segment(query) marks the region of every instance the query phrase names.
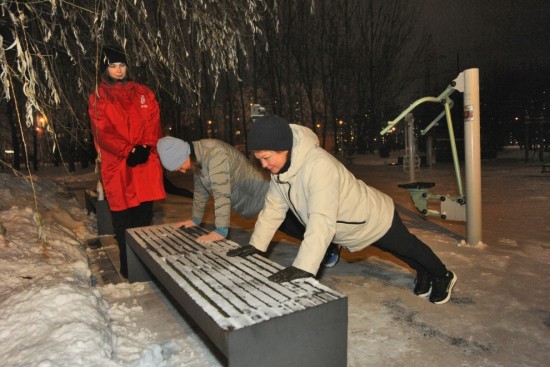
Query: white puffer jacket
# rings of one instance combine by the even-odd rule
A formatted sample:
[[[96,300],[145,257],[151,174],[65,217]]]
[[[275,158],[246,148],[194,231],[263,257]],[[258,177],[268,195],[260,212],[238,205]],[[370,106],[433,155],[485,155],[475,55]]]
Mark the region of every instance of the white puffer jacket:
[[[287,210],[291,209],[306,227],[306,232],[293,266],[313,274],[317,273],[326,251],[331,242],[344,246],[350,251],[359,251],[382,237],[390,228],[394,213],[394,203],[390,197],[359,180],[340,162],[320,146],[318,139],[311,129],[298,125],[290,124],[293,134],[293,144],[290,167],[285,173],[272,175],[264,207],[258,217],[250,244],[262,251],[266,251],[275,232],[284,219]]]

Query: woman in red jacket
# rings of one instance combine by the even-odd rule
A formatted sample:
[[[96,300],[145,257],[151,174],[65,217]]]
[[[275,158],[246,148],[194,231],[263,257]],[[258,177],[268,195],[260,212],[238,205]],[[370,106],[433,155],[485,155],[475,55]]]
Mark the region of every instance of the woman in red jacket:
[[[97,89],[90,95],[88,108],[95,145],[101,164],[101,174],[106,198],[112,213],[115,235],[120,251],[120,271],[122,276],[127,278],[127,267],[125,237],[125,229],[150,225],[152,221],[153,210],[153,201],[164,199],[166,196],[163,185],[163,173],[156,147],[157,141],[162,135],[159,107],[154,94],[148,87],[128,79],[126,56],[118,49],[106,47],[102,50],[101,67],[101,82]]]

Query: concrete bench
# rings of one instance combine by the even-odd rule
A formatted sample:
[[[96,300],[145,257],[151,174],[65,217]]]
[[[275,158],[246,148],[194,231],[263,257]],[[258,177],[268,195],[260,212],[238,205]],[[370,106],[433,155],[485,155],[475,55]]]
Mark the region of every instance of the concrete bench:
[[[315,279],[300,279],[280,284],[269,281],[267,277],[283,267],[258,254],[244,258],[226,256],[226,251],[238,247],[236,243],[226,240],[208,244],[200,244],[194,240],[205,232],[202,228],[176,229],[169,225],[160,225],[127,230],[127,250],[130,282],[156,280],[165,288],[184,311],[186,315],[196,323],[225,357],[228,366],[249,367],[291,366],[304,367],[344,367],[347,363],[347,297],[321,284]]]

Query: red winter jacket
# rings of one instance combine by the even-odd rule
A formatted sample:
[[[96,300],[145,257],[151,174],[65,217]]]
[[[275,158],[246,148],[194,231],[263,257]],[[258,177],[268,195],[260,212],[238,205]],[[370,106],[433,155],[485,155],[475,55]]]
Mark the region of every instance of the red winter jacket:
[[[112,85],[102,82],[95,92],[90,95],[88,109],[96,148],[101,158],[101,175],[106,195],[111,211],[120,211],[137,206],[143,202],[164,199],[166,196],[163,184],[163,171],[156,148],[157,141],[162,135],[159,107],[153,92],[147,87],[135,82],[130,81]],[[129,167],[126,162],[127,157],[135,145],[146,145],[151,147],[151,153],[147,161],[134,167]]]

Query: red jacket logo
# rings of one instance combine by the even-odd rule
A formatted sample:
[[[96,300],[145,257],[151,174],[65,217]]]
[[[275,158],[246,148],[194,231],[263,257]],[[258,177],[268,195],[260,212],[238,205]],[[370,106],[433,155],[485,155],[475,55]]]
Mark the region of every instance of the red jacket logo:
[[[140,99],[141,107],[142,108],[148,108],[148,104],[147,106],[146,101],[145,95],[141,95]]]

